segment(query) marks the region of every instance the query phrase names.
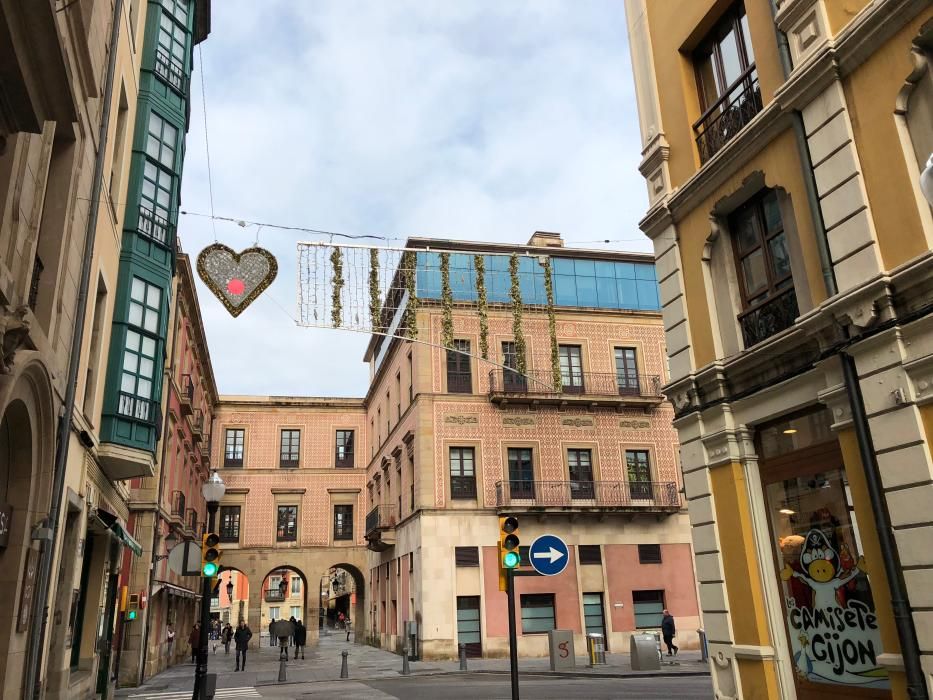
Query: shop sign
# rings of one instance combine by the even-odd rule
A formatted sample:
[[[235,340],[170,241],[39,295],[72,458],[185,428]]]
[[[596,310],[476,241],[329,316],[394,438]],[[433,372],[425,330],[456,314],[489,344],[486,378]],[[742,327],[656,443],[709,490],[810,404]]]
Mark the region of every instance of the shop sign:
[[[801,678],[812,682],[883,688],[889,687],[888,672],[877,662],[882,648],[877,618],[873,607],[860,596],[852,595],[852,588],[868,582],[864,574],[866,566],[863,556],[855,562],[845,546],[837,553],[821,529],[811,529],[803,536],[786,537],[781,544],[787,562],[787,548],[801,547],[796,565],[785,564],[780,576],[788,585],[786,612],[796,674]]]

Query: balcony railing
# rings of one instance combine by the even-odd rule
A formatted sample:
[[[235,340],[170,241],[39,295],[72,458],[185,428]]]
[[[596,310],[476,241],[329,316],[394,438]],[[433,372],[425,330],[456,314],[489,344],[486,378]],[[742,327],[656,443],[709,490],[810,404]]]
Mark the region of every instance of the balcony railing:
[[[397,522],[396,506],[392,504],[376,505],[367,515],[365,524],[367,537],[378,530],[388,529],[394,527]]]
[[[472,393],[472,375],[468,372],[447,372],[447,393]]]
[[[155,64],[154,66],[156,74],[163,78],[172,88],[184,95],[185,89],[185,75],[183,70],[175,63],[171,59],[167,52],[160,48],[156,51]]]
[[[680,508],[680,500],[677,485],[673,482],[628,481],[553,481],[512,480],[496,482],[497,507],[550,508],[607,508],[637,511],[672,511]]]
[[[339,468],[354,468],[354,453],[353,449],[346,450],[346,448],[341,455],[340,451],[335,456],[335,466]]]
[[[137,233],[142,236],[155,242],[164,247],[171,248],[173,236],[174,231],[170,221],[164,217],[152,211],[144,206],[140,206],[138,214]]]
[[[746,72],[735,81],[713,105],[709,107],[693,127],[701,162],[704,163],[711,158],[720,150],[762,110],[761,92],[754,63]]]
[[[156,402],[130,394],[124,392],[120,392],[118,402],[118,414],[122,416],[130,418],[153,425],[160,423],[159,416],[159,407]]]
[[[190,418],[190,422],[192,433],[192,439],[196,442],[200,442],[203,437],[203,411],[200,409],[194,409],[192,416]]]
[[[561,386],[555,386],[553,374],[550,370],[530,370],[525,377],[507,369],[495,369],[490,372],[490,381],[489,392],[491,398],[504,398],[510,396],[523,396],[546,397],[568,400],[590,400],[594,397],[604,397],[623,402],[627,399],[661,399],[660,378],[656,375],[605,373],[584,372],[576,373],[564,378]]]
[[[184,493],[176,490],[172,493],[171,506],[171,515],[172,519],[181,524],[183,520],[186,510],[186,501]]]
[[[795,291],[793,287],[741,314],[738,318],[742,331],[744,343],[746,348],[753,346],[793,325],[799,313]]]
[[[476,499],[476,480],[474,476],[450,476],[450,482],[451,498],[456,499]]]
[[[190,415],[193,409],[192,405],[194,398],[194,384],[189,373],[181,376],[180,397],[181,410],[184,415]]]
[[[186,527],[193,532],[197,532],[198,526],[198,514],[196,510],[190,508],[187,510]]]
[[[264,598],[266,602],[283,602],[285,599],[285,594],[281,590],[275,589],[270,588],[265,590],[264,594]]]

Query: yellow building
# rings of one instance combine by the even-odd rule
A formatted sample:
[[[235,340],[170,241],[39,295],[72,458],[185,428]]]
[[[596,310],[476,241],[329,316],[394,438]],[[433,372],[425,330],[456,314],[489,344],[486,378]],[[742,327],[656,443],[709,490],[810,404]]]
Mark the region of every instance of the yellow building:
[[[639,226],[654,242],[671,375],[666,394],[674,405],[701,599],[717,697],[774,698],[859,697],[929,697],[933,667],[933,558],[929,510],[933,473],[928,437],[933,429],[933,324],[929,315],[933,274],[933,214],[919,187],[920,173],[933,147],[933,11],[928,0],[697,0],[683,1],[625,0],[644,153],[640,169],[648,183],[650,209]]]

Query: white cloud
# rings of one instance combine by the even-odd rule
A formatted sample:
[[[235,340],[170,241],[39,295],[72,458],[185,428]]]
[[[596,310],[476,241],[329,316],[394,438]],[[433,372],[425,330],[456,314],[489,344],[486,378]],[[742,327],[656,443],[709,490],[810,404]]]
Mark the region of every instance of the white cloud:
[[[560,231],[569,244],[611,239],[617,249],[651,250],[636,227],[646,208],[645,185],[636,171],[640,147],[622,4],[616,1],[428,2],[225,0],[213,3],[212,34],[202,46],[216,212],[224,216],[320,229],[395,236],[417,235],[522,242],[536,229]],[[295,242],[310,235],[265,228],[258,237],[280,260],[279,278],[242,316],[233,320],[203,286],[198,288],[218,386],[222,393],[314,395],[363,395],[369,375],[361,360],[368,336],[348,332],[295,328]],[[196,212],[210,211],[197,54],[181,209]],[[179,232],[185,249],[192,256],[215,239],[209,220],[188,215],[180,217]],[[217,239],[235,249],[249,247],[257,231],[218,222]]]

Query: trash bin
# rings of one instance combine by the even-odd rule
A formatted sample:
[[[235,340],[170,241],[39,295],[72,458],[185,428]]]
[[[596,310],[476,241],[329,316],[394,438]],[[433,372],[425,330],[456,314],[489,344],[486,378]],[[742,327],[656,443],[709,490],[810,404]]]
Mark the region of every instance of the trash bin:
[[[658,648],[658,639],[656,635],[649,633],[641,633],[631,635],[630,640],[630,661],[631,669],[637,671],[660,670],[660,658]]]
[[[599,633],[589,633],[586,635],[587,641],[587,649],[590,666],[601,665],[605,665],[606,661],[605,640],[603,635]]]

